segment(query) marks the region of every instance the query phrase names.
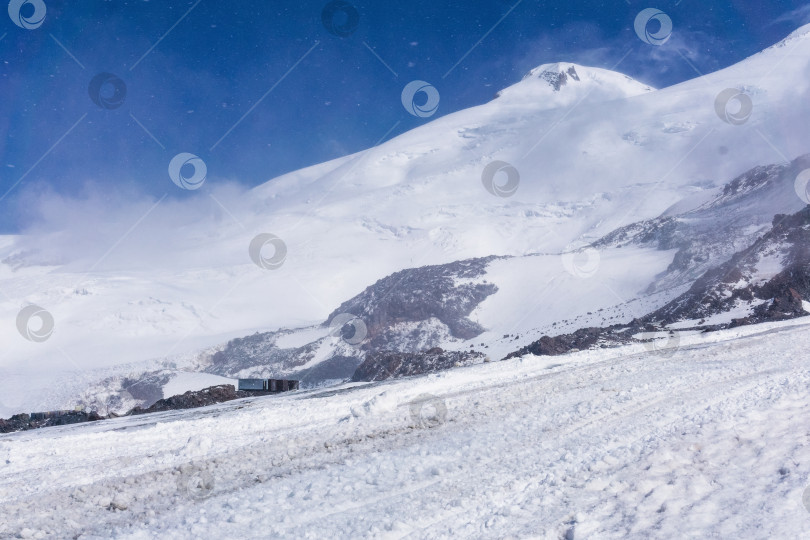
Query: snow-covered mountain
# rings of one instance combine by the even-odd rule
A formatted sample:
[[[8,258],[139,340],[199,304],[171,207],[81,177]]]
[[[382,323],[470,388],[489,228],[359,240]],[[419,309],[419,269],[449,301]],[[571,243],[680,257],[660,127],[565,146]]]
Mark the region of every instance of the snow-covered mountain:
[[[776,209],[800,209],[805,203],[796,196],[794,180],[810,161],[807,155],[786,166],[756,167],[714,191],[711,198],[693,208],[678,204],[657,218],[620,228],[580,252],[491,257],[402,270],[380,280],[336,308],[320,325],[258,333],[233,340],[220,350],[201,357],[194,369],[225,377],[293,377],[311,386],[350,379],[375,380],[501,358],[509,354],[559,354],[574,349],[647,340],[649,331],[691,328],[701,331],[748,317],[747,323],[806,315],[802,299],[810,299],[810,265],[807,208],[792,215],[775,214]],[[179,373],[166,369],[138,377],[138,391],[160,393],[159,387]],[[547,286],[527,295],[526,291],[545,281]],[[541,336],[567,334],[550,340]],[[646,271],[626,272],[638,266]]]
[[[0,341],[0,414],[65,404],[92,384],[122,389],[130,372],[180,387],[181,373],[190,371],[232,377],[249,371],[299,373],[322,369],[319,381],[347,377],[363,361],[370,342],[401,352],[439,346],[451,351],[472,350],[497,359],[547,334],[570,332],[582,327],[628,322],[660,308],[689,289],[693,281],[768,230],[774,214],[794,214],[804,203],[788,185],[808,148],[809,123],[804,113],[810,76],[810,29],[807,25],[773,47],[729,68],[659,91],[618,73],[566,63],[544,64],[486,104],[446,116],[362,152],[285,175],[243,194],[213,187],[184,202],[136,201],[115,216],[87,217],[82,205],[58,227],[0,239],[0,321]],[[54,318],[54,333],[42,343],[23,339],[15,323],[23,306],[39,305]],[[250,261],[249,246],[263,232],[278,236],[287,250],[282,266],[268,270]],[[371,341],[357,344],[340,331],[357,316]],[[486,268],[473,276],[462,269],[476,260],[487,260]],[[739,101],[751,100],[750,117],[740,118]],[[731,87],[744,97],[717,104]]]

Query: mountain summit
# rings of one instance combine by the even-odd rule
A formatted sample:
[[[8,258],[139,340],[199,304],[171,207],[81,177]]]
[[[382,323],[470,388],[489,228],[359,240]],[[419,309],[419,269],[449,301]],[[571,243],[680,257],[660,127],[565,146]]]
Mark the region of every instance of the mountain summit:
[[[643,84],[624,74],[600,68],[588,67],[566,62],[559,62],[541,65],[531,70],[517,83],[499,92],[496,97],[504,101],[523,102],[537,102],[540,97],[545,104],[544,108],[550,108],[569,105],[585,99],[589,101],[604,101],[627,98],[655,91],[653,87]]]

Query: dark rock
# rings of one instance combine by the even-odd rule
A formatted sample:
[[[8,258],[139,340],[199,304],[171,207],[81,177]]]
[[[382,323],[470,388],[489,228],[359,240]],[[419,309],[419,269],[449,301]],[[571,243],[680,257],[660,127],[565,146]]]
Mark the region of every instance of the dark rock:
[[[699,319],[728,311],[739,301],[750,302],[761,301],[760,305],[754,307],[752,315],[732,321],[730,325],[738,326],[807,315],[802,303],[802,298],[810,298],[810,205],[794,214],[776,216],[772,229],[760,237],[749,247],[733,255],[729,261],[709,270],[697,279],[688,291],[644,319],[667,325],[680,320]],[[754,274],[761,259],[778,254],[786,266],[776,275],[762,284],[755,284]]]
[[[355,382],[364,381],[377,381],[434,372],[462,366],[477,364],[486,361],[486,356],[480,352],[470,351],[445,351],[437,347],[420,353],[405,353],[390,351],[381,351],[368,354],[364,362],[358,367],[351,380]]]
[[[558,91],[567,84],[569,77],[573,80],[580,81],[580,78],[573,65],[571,66],[565,71],[561,71],[557,72],[548,70],[541,72],[537,77],[544,80],[553,88],[554,92]]]
[[[485,299],[497,291],[497,286],[489,283],[467,283],[458,285],[457,280],[483,276],[489,263],[498,257],[489,257],[455,262],[450,264],[419,267],[396,272],[376,282],[359,295],[342,304],[329,315],[324,325],[328,325],[338,314],[350,314],[362,319],[368,329],[368,340],[363,347],[367,350],[384,350],[390,348],[390,341],[396,339],[394,326],[405,322],[421,322],[433,318],[437,319],[447,326],[452,336],[461,339],[471,339],[481,334],[484,329],[466,317]]]
[[[197,391],[190,391],[183,394],[160,400],[147,409],[136,407],[125,415],[136,415],[171,410],[191,409],[242,398],[260,395],[271,395],[273,392],[255,391],[236,391],[233,385],[220,385]],[[20,414],[12,416],[9,420],[0,419],[0,433],[8,433],[46,427],[96,421],[107,419],[94,411],[90,412],[78,411],[58,411],[53,413],[37,413],[37,415]]]
[[[172,374],[158,372],[149,376],[136,379],[126,378],[121,382],[122,389],[127,392],[135,399],[147,403],[152,403],[164,397],[162,389],[172,378]]]
[[[310,369],[298,372],[295,376],[300,379],[302,384],[311,383],[317,383],[324,381],[346,380],[351,377],[361,362],[359,358],[351,356],[336,355],[315,365]]]
[[[631,341],[630,336],[634,331],[623,332],[629,328],[635,329],[637,331],[642,329],[635,319],[630,325],[613,325],[605,328],[595,327],[588,327],[579,329],[572,333],[562,334],[555,336],[544,336],[524,347],[507,355],[507,359],[528,354],[539,356],[554,356],[597,347],[602,348],[621,345]]]
[[[169,398],[159,400],[147,409],[136,407],[128,413],[134,415],[173,410],[177,410],[197,408],[238,399],[259,395],[268,395],[272,394],[271,392],[257,391],[237,391],[233,385],[226,384],[207,388],[199,391],[189,391],[181,395],[173,396]]]
[[[661,217],[634,223],[613,231],[593,244],[596,249],[629,245],[642,245],[664,250],[677,250],[669,267],[647,287],[646,292],[650,293],[690,284],[710,269],[727,261],[744,246],[749,246],[761,235],[766,232],[774,219],[771,208],[781,208],[795,213],[802,208],[801,200],[793,194],[793,184],[798,172],[810,167],[810,154],[798,158],[789,164],[756,167],[744,173],[725,185],[711,200],[691,210],[675,215],[667,214]]]
[[[101,420],[103,418],[95,412],[75,411],[56,411],[47,413],[37,413],[36,415],[22,414],[17,414],[6,420],[0,418],[0,433],[8,433],[53,426],[66,425]]]

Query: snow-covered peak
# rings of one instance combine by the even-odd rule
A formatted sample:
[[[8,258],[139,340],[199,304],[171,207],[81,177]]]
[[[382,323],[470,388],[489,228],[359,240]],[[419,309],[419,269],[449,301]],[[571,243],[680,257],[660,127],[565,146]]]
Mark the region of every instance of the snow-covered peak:
[[[543,64],[531,70],[525,74],[522,80],[530,79],[536,77],[544,77],[544,74],[553,75],[563,75],[563,83],[565,80],[565,73],[571,76],[572,79],[576,81],[581,81],[577,72],[577,67],[581,71],[587,69],[582,66],[576,64],[564,62],[556,62],[554,63]]]
[[[587,97],[589,101],[601,101],[631,97],[656,90],[626,75],[608,70],[584,66],[567,62],[557,62],[538,66],[527,73],[521,81],[503,90],[496,95],[499,99],[509,102],[537,102],[539,98],[544,100],[549,107],[566,106],[569,102]]]

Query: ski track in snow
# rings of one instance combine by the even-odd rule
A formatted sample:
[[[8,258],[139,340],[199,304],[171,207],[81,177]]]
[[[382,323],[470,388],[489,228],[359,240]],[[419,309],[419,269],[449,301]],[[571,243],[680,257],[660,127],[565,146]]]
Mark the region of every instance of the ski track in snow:
[[[525,357],[421,377],[265,398],[252,398],[211,407],[0,436],[0,537],[131,538],[608,538],[802,538],[810,534],[810,514],[801,503],[810,475],[810,430],[805,416],[809,404],[808,319],[685,337],[680,350],[654,354],[635,346],[549,358]],[[411,400],[426,392],[440,397],[448,410],[444,423],[423,427],[411,417]],[[210,491],[194,492],[186,487],[195,473],[210,479]]]

